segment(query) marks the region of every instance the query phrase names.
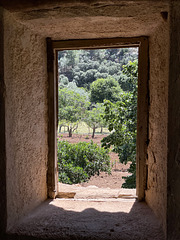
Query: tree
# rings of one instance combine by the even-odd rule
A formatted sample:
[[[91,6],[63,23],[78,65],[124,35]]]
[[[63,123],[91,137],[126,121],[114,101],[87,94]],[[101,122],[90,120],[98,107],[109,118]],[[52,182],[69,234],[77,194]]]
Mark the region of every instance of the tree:
[[[74,68],[75,66],[78,62],[79,61],[78,56],[78,51],[76,50],[66,50],[64,51],[59,51],[58,54],[58,71],[60,75],[63,75],[68,78],[68,81],[72,81],[74,76]]]
[[[136,121],[137,109],[137,80],[138,68],[137,61],[133,62],[129,62],[123,69],[123,73],[127,75],[129,83],[131,87],[129,91],[124,91],[121,97],[121,101],[117,102],[118,103],[113,103],[109,101],[105,101],[105,113],[104,117],[107,123],[109,131],[112,133],[106,137],[102,139],[102,144],[105,148],[109,148],[113,145],[113,151],[118,153],[119,158],[121,163],[127,163],[129,160],[131,163],[129,171],[132,175],[125,178],[125,182],[122,187],[129,188],[135,188],[136,184],[135,179],[136,181],[136,127],[137,119]]]
[[[107,78],[112,77],[118,81],[124,91],[122,84],[120,83],[124,84],[123,75],[122,76],[123,65],[126,65],[130,61],[134,61],[137,57],[138,53],[137,48],[119,48],[113,49],[79,50],[66,50],[58,52],[58,69],[59,75],[64,75],[64,77],[67,77],[69,82],[75,81],[78,87],[83,87],[89,90],[90,88],[90,84],[94,81],[101,78]]]
[[[57,141],[57,152],[59,171],[59,181],[68,184],[72,184],[77,183],[84,182],[89,180],[91,176],[98,175],[100,174],[100,171],[107,172],[109,175],[111,172],[109,151],[95,144],[91,141],[90,143],[82,142],[75,144],[68,143],[67,141]]]
[[[61,88],[67,87],[69,83],[68,79],[65,75],[61,74],[60,76],[59,74],[58,82],[58,86]]]
[[[103,103],[104,99],[112,101],[110,102],[115,102],[119,100],[122,91],[118,83],[115,79],[111,78],[108,78],[104,79],[98,79],[91,84],[90,91],[90,101],[94,103]]]
[[[66,88],[60,89],[59,87],[58,102],[59,106],[58,119],[59,125],[63,125],[67,127],[68,128],[69,136],[70,137],[72,137],[72,133],[77,129],[79,121],[84,117],[88,106],[89,106],[89,102],[87,100],[85,96],[83,96],[76,92],[71,90],[69,90]]]
[[[105,122],[104,124],[105,120],[103,119],[104,111],[104,106],[101,104],[96,104],[92,109],[88,111],[85,119],[84,120],[89,127],[92,128],[93,132],[92,134],[92,138],[94,138],[96,129],[100,127],[104,126]]]
[[[82,87],[77,87],[76,83],[73,81],[71,82],[69,82],[66,86],[67,89],[74,92],[79,94],[80,96],[85,98],[88,102],[89,100],[89,93]]]

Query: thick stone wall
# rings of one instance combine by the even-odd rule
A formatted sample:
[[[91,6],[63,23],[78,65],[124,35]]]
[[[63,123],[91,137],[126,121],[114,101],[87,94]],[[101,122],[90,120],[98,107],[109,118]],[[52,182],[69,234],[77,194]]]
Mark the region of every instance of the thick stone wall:
[[[178,54],[180,46],[178,39],[180,22],[179,16],[180,8],[178,4],[172,5],[171,20],[171,41],[169,46],[169,22],[166,18],[167,5],[162,1],[129,1],[124,5],[98,5],[76,6],[67,6],[51,9],[33,10],[11,13],[5,12],[4,25],[5,30],[4,35],[4,54],[5,80],[6,94],[5,98],[6,136],[6,148],[7,162],[4,161],[4,170],[7,166],[7,205],[8,227],[12,226],[15,222],[47,197],[46,178],[48,146],[47,141],[47,101],[46,50],[45,37],[56,39],[119,37],[149,36],[150,70],[149,93],[149,133],[148,156],[148,171],[146,201],[160,219],[166,232],[166,216],[168,216],[167,224],[169,235],[176,236],[168,239],[176,239],[178,226],[180,193],[178,191],[180,183],[179,176],[179,148],[180,117],[179,104],[179,66],[180,59]],[[16,17],[22,24],[16,22],[12,16]],[[169,70],[169,48],[170,50],[170,73]],[[0,98],[5,93],[0,93]],[[2,34],[0,42],[2,42]]]
[[[149,38],[150,69],[149,82],[149,134],[148,157],[148,172],[147,181],[146,200],[149,205],[160,219],[163,224],[164,230],[166,229],[166,222],[167,182],[167,133],[168,99],[168,84],[169,62],[169,52],[168,48],[169,44],[169,23],[166,19],[156,30]]]
[[[168,164],[167,177],[168,181],[167,190],[168,197],[167,206],[167,239],[169,240],[180,239],[180,66],[180,7],[180,3],[174,0],[171,6],[170,17],[170,56],[169,79],[169,84],[168,107]]]
[[[6,98],[5,96],[6,138],[7,168],[7,216],[8,228],[10,227],[25,214],[47,198],[46,178],[47,162],[48,149],[47,138],[47,92],[46,59],[46,43],[44,39],[32,33],[25,27],[16,22],[6,10],[4,13],[4,58],[5,76]]]
[[[0,6],[0,187],[1,191],[0,208],[0,239],[3,239],[6,228],[6,209],[7,205],[6,200],[6,154],[5,133],[5,94],[4,73],[4,38],[3,17],[3,10]]]

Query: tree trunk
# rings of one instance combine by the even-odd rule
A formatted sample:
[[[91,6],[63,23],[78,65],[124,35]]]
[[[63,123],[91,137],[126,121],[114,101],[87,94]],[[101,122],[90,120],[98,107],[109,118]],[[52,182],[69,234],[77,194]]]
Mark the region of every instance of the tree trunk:
[[[92,139],[93,137],[94,139],[95,133],[95,127],[93,127]]]
[[[103,127],[101,127],[101,135],[103,132]]]
[[[61,133],[61,130],[62,126],[59,126],[59,131],[57,132]]]
[[[72,128],[67,129],[69,130],[69,137],[72,137]]]

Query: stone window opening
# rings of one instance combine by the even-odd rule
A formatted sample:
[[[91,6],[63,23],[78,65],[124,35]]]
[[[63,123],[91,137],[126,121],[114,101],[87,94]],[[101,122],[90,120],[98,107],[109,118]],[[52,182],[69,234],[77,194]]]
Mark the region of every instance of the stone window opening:
[[[56,41],[52,41],[49,37],[47,40],[48,70],[48,75],[49,89],[48,93],[49,105],[49,127],[48,134],[49,148],[48,171],[47,175],[48,189],[48,196],[51,198],[55,198],[58,194],[58,177],[57,154],[57,143],[56,145],[58,120],[57,116],[58,110],[58,80],[57,82],[58,74],[58,60],[57,56],[59,50],[67,50],[90,49],[122,48],[133,47],[139,47],[138,66],[138,86],[137,117],[137,139],[136,146],[137,150],[136,155],[136,176],[136,189],[138,200],[144,200],[145,194],[147,174],[146,167],[147,162],[146,157],[148,137],[148,98],[147,100],[148,94],[148,39],[145,37],[140,37],[138,38],[125,38],[103,39],[76,40]]]

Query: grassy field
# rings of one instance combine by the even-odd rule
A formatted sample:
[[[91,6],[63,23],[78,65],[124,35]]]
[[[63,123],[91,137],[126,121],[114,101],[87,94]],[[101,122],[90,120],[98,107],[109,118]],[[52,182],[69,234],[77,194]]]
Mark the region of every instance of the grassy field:
[[[86,123],[84,122],[80,122],[78,125],[78,127],[75,131],[74,133],[81,134],[92,134],[92,129],[88,127]],[[109,134],[109,132],[107,128],[103,128],[103,130],[102,134]],[[61,133],[65,133],[67,132],[67,128],[66,127],[62,127],[61,129]],[[96,131],[95,135],[96,134],[100,134],[101,132],[101,128],[97,128]]]

